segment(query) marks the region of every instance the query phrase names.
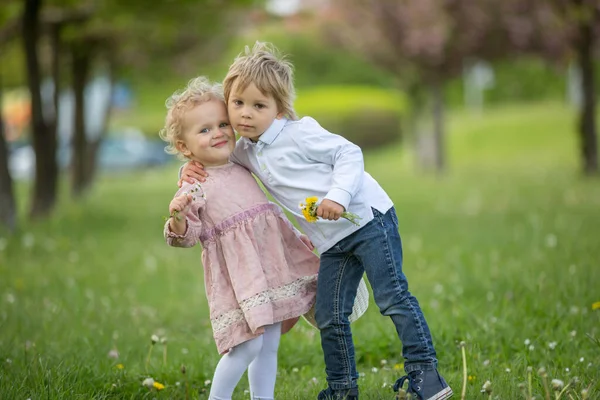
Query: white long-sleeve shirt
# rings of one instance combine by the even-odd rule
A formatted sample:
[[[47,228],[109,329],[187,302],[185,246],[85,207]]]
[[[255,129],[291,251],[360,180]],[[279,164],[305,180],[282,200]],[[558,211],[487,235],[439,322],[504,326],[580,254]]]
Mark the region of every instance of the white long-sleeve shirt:
[[[339,135],[330,133],[309,116],[299,120],[276,119],[266,132],[262,134],[257,142],[253,142],[246,138],[242,138],[238,141],[231,157],[232,161],[245,167],[257,176],[269,192],[279,203],[296,217],[302,229],[308,236],[321,254],[346,237],[373,219],[372,207],[385,214],[393,205],[391,199],[375,180],[365,171],[362,152],[360,148]],[[312,196],[317,196],[320,202],[324,197],[340,204],[348,211],[356,214],[361,218],[359,227],[341,217],[338,221],[319,220],[310,224],[303,216],[299,206]]]

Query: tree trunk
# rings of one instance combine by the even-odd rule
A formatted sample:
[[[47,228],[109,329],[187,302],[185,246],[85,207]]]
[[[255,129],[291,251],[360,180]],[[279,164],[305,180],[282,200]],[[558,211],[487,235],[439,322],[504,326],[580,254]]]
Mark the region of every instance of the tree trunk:
[[[72,140],[72,154],[73,154],[71,167],[72,185],[72,195],[79,198],[83,193],[86,183],[86,166],[87,139],[85,121],[85,87],[88,80],[89,70],[89,53],[86,47],[85,43],[74,46],[72,52],[73,86],[75,108],[74,111],[74,132]]]
[[[445,140],[444,127],[444,109],[443,88],[443,84],[438,81],[434,81],[432,85],[433,116],[434,128],[435,165],[437,174],[440,174],[444,172],[446,168]]]
[[[56,132],[47,125],[44,119],[41,92],[41,76],[37,51],[37,46],[39,34],[39,14],[41,6],[41,0],[26,0],[23,15],[23,21],[22,25],[24,49],[25,54],[28,86],[31,98],[32,131],[33,145],[36,158],[35,167],[35,177],[31,215],[34,218],[47,216],[55,205],[58,173],[58,168],[56,160]]]
[[[596,123],[595,119],[596,101],[593,50],[594,43],[593,18],[590,18],[579,21],[577,46],[576,46],[578,62],[582,73],[582,77],[581,81],[583,98],[582,107],[580,111],[578,127],[583,174],[590,175],[598,173],[598,149]],[[581,7],[581,0],[575,2]],[[588,10],[593,13],[595,10]]]
[[[16,208],[13,189],[13,186],[8,165],[8,148],[5,136],[4,127],[4,122],[2,118],[2,113],[0,113],[0,227],[6,228],[12,233],[16,228]],[[0,82],[0,110],[2,110],[2,82]]]

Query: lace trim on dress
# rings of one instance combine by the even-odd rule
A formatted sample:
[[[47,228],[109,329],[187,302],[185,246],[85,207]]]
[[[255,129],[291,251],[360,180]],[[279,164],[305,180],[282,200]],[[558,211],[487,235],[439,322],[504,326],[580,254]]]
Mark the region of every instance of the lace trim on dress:
[[[254,308],[272,302],[293,297],[303,292],[303,288],[308,284],[317,280],[317,275],[303,277],[288,284],[261,292],[240,302],[240,307],[229,311],[211,320],[213,330],[215,334],[227,328],[232,325],[245,319],[244,314]]]

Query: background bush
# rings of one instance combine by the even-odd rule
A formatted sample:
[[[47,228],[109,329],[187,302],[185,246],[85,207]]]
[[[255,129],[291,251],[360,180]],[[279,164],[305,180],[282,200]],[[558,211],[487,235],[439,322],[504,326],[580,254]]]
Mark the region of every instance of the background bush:
[[[401,140],[401,124],[407,103],[405,97],[399,92],[364,86],[323,86],[318,88],[301,91],[295,104],[299,116],[310,116],[314,118],[326,129],[333,133],[339,134],[363,148],[373,148]]]

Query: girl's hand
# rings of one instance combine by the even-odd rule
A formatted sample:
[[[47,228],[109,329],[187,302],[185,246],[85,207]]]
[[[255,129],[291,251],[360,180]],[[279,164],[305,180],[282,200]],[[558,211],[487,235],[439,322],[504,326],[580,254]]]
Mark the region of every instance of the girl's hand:
[[[190,211],[193,198],[190,194],[185,193],[181,195],[174,198],[171,202],[169,206],[169,213],[172,217],[176,214],[182,218],[185,218]]]
[[[196,161],[188,161],[184,166],[181,172],[181,177],[178,182],[178,186],[182,188],[183,180],[193,185],[196,181],[201,182],[205,182],[208,175],[208,173],[204,170],[204,166],[200,163]]]
[[[310,240],[307,235],[303,234],[300,236],[300,240],[312,251],[315,248],[313,244]]]
[[[318,217],[329,220],[338,220],[341,216],[341,214],[345,211],[343,206],[333,201],[328,199],[324,199],[318,207],[316,212]]]

